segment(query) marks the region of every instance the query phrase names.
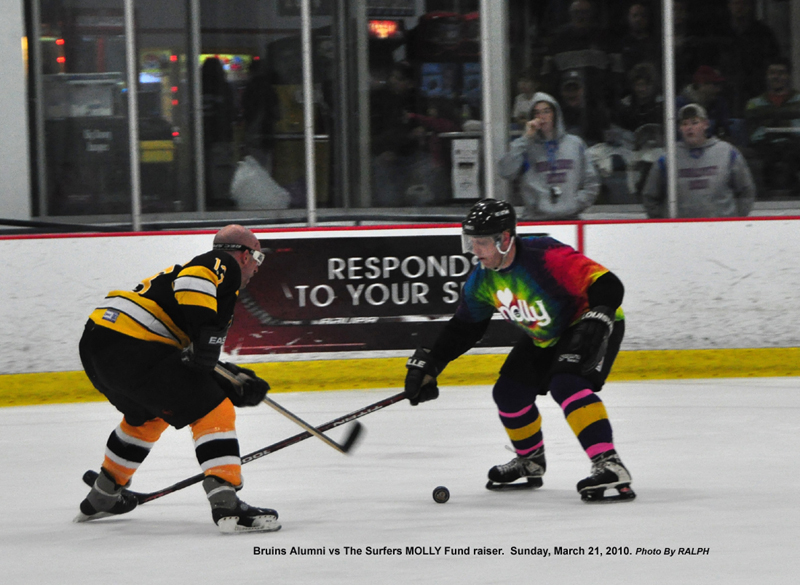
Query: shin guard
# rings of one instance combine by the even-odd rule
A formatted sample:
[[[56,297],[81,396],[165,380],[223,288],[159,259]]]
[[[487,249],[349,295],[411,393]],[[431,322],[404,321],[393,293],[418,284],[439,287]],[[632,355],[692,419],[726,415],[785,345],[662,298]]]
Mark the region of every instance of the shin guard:
[[[505,428],[516,453],[520,456],[526,456],[543,446],[543,436],[541,430],[541,417],[535,402],[536,393],[534,389],[526,386],[506,376],[501,375],[493,388],[493,396],[498,408],[500,420]]]
[[[603,402],[594,391],[590,383],[580,376],[568,374],[553,375],[549,388],[552,396],[561,407],[566,419],[586,453],[591,458],[614,449],[612,430]]]

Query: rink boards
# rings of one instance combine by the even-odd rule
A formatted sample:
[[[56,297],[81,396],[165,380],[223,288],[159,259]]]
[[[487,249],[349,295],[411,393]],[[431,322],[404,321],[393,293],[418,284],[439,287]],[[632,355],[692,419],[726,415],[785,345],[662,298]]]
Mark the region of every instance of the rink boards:
[[[766,375],[797,375],[799,334],[793,324],[800,315],[796,295],[800,282],[796,264],[798,218],[751,218],[739,220],[525,224],[520,232],[550,235],[578,248],[616,273],[625,284],[626,339],[612,377],[620,379]],[[242,335],[251,339],[279,329],[285,334],[251,352],[225,347],[230,360],[251,363],[278,391],[401,386],[409,343],[430,338],[455,306],[452,292],[465,277],[457,226],[386,228],[255,230],[262,241],[281,252],[281,242],[292,242],[296,256],[276,273],[286,299],[297,304],[276,327],[257,323],[258,310],[249,312],[256,328]],[[0,245],[11,278],[2,279],[0,358],[0,404],[14,404],[88,400],[97,398],[80,370],[76,346],[87,316],[109,290],[133,288],[139,280],[208,249],[213,232],[128,234],[1,238]],[[506,352],[501,343],[482,348],[450,365],[442,377],[442,384],[491,383]],[[367,328],[401,340],[397,346],[371,352],[372,342],[365,342]],[[323,348],[291,342],[305,335],[316,342],[335,327],[344,332]],[[438,305],[411,302],[414,291],[442,291]],[[349,303],[346,312],[333,300],[346,299]],[[261,274],[268,275],[269,259]]]

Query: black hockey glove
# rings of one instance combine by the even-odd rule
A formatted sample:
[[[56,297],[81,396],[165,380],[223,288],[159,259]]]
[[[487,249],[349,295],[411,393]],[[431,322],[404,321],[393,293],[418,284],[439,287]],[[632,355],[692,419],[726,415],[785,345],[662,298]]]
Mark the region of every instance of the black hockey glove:
[[[218,330],[210,328],[202,328],[196,338],[192,340],[189,346],[183,349],[181,358],[183,363],[188,366],[197,369],[207,371],[213,370],[217,363],[227,335],[227,328]]]
[[[606,352],[609,338],[614,326],[615,310],[605,306],[597,306],[586,312],[578,323],[573,327],[571,339],[566,352],[559,357],[559,359],[569,354],[577,356],[579,369],[581,374],[587,374],[598,368]]]
[[[242,368],[233,364],[219,361],[219,365],[235,376],[240,381],[237,383],[233,382],[226,377],[214,371],[213,375],[218,384],[222,387],[227,396],[236,407],[242,407],[255,406],[262,402],[270,388],[269,384],[264,380],[260,378],[251,370],[246,368]]]
[[[412,406],[420,403],[438,398],[439,392],[436,379],[446,366],[446,362],[442,362],[431,357],[429,348],[418,348],[413,355],[407,362],[406,366],[408,371],[405,380],[405,394]]]

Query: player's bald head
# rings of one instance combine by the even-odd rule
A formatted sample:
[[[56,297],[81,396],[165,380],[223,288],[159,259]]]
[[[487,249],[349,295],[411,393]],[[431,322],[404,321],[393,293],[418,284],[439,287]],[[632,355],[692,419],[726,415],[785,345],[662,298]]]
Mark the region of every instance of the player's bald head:
[[[243,245],[249,248],[259,250],[260,246],[257,237],[246,227],[236,224],[231,224],[224,227],[218,231],[214,238],[213,244],[238,244]]]

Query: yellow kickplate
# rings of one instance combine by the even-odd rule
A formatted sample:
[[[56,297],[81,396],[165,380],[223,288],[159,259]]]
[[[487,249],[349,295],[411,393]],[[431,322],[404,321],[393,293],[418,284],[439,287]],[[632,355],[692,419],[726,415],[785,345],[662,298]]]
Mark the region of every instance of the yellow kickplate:
[[[620,352],[608,381],[740,377],[800,376],[800,348],[760,348],[753,349],[626,351]],[[321,360],[244,364],[270,383],[273,392],[285,392],[383,388],[402,388],[404,379],[406,358],[375,358],[371,359]],[[95,390],[83,372],[61,372],[0,375],[0,406],[8,406],[101,401],[105,398]],[[493,385],[506,354],[465,355],[449,365],[439,379],[440,386],[478,385]]]

